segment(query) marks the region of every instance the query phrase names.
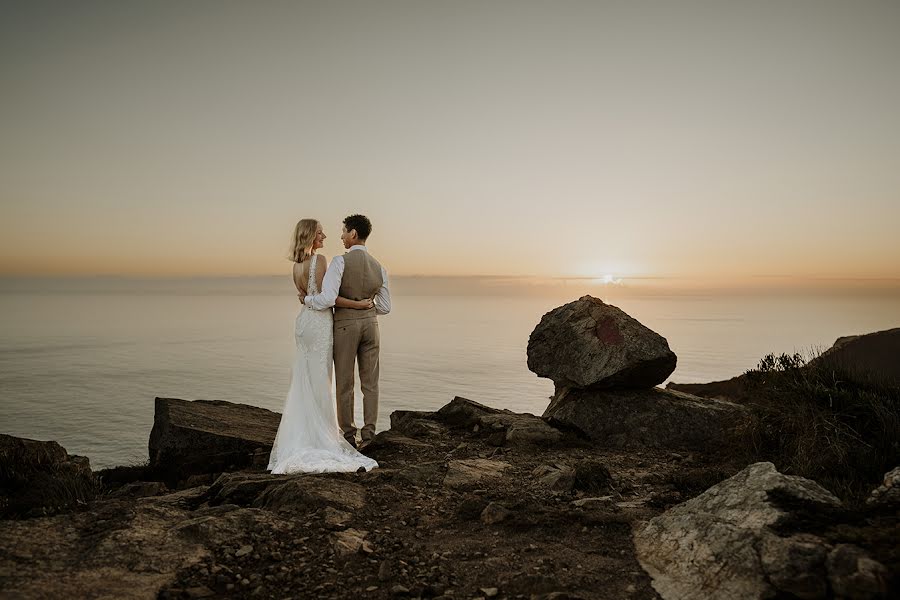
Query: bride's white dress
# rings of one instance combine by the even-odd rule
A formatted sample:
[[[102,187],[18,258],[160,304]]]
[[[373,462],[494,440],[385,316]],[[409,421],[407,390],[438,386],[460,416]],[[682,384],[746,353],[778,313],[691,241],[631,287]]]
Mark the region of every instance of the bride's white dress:
[[[273,446],[268,467],[275,474],[302,472],[320,473],[325,472],[355,472],[361,467],[369,470],[378,466],[376,461],[360,453],[349,444],[340,433],[337,423],[335,401],[332,394],[333,313],[330,309],[319,311],[303,306],[295,321],[296,352],[291,380],[277,434]],[[319,293],[315,278],[317,255],[312,255],[307,291],[311,296]]]

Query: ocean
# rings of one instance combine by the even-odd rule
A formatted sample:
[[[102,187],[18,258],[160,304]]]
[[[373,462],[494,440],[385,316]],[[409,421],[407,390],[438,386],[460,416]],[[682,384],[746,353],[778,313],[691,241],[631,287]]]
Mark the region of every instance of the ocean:
[[[289,383],[295,317],[300,306],[288,277],[250,277],[210,279],[0,278],[0,433],[60,442],[70,453],[89,456],[93,469],[145,462],[156,397],[229,400],[280,411]],[[434,410],[458,395],[499,408],[542,414],[554,386],[530,372],[525,364],[528,337],[544,313],[588,292],[614,304],[666,338],[679,360],[670,381],[699,382],[729,378],[753,367],[765,353],[822,350],[841,337],[900,326],[900,297],[897,293],[723,292],[648,293],[622,285],[605,285],[589,280],[532,281],[507,278],[396,278],[392,279],[393,312],[380,320],[382,340],[380,430],[389,427],[389,413],[399,409]]]

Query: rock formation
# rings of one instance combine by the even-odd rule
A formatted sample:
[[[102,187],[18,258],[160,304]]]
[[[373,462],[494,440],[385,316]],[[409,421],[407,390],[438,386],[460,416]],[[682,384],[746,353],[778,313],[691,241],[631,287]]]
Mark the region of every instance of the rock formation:
[[[47,515],[92,500],[98,491],[98,485],[90,467],[89,459],[83,456],[69,455],[61,445],[54,441],[39,441],[0,434],[0,517]]]
[[[588,295],[555,309],[545,315],[532,333],[528,345],[528,366],[533,372],[554,381],[555,393],[542,417],[551,424],[578,431],[593,442],[610,446],[638,448],[642,447],[706,449],[722,441],[745,412],[742,407],[725,401],[712,401],[685,394],[665,391],[655,387],[673,372],[677,360],[665,339],[616,307]]]
[[[900,386],[900,328],[893,329],[861,335],[841,337],[836,340],[832,347],[810,362],[810,366],[819,366],[848,374],[856,380],[878,386],[895,387]]]
[[[859,548],[846,544],[834,545],[811,533],[786,534],[782,529],[804,511],[820,514],[838,510],[842,504],[835,496],[811,480],[779,474],[771,463],[757,463],[695,497],[650,520],[649,524],[635,533],[635,545],[640,562],[653,579],[653,587],[666,600],[762,599],[782,596],[809,599],[822,599],[832,597],[867,599],[885,597],[889,578],[887,569]]]
[[[553,380],[557,388],[571,387],[584,388],[648,388],[663,382],[676,368],[676,355],[670,350],[666,339],[643,325],[620,309],[591,296],[584,296],[578,300],[557,308],[545,314],[530,336],[527,348],[528,368],[540,376]]]
[[[692,448],[698,449],[711,448],[727,438],[737,419],[741,419],[746,411],[743,407],[726,401],[700,398],[683,393],[655,388],[640,390],[631,389],[598,391],[569,388],[557,393],[543,415],[552,423],[559,423],[575,427],[591,439],[611,447],[640,449],[645,448],[675,449]]]
[[[262,408],[220,401],[195,400],[191,401],[168,398],[156,398],[154,422],[149,441],[150,467],[169,483],[184,480],[193,475],[222,472],[254,465],[266,467],[281,415]]]

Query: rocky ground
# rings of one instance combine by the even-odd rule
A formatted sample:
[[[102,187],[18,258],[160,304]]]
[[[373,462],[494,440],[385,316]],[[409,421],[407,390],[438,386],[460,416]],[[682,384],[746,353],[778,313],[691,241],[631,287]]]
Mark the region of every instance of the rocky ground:
[[[484,427],[425,414],[405,413],[394,417],[395,428],[381,433],[365,452],[378,460],[381,468],[367,473],[277,476],[250,469],[221,475],[214,483],[170,493],[162,483],[129,484],[110,492],[72,514],[1,522],[0,554],[2,587],[16,597],[153,597],[158,588],[160,598],[192,597],[327,598],[374,597],[657,598],[635,557],[632,528],[729,473],[705,456],[659,451],[600,451],[566,432],[552,442],[534,435],[529,441],[498,439],[512,428],[509,423]],[[456,400],[478,420],[484,416],[479,407]]]

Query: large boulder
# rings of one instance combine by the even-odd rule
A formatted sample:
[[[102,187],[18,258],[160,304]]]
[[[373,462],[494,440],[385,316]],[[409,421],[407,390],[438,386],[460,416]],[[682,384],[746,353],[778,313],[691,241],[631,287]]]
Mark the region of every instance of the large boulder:
[[[853,598],[873,598],[886,591],[886,569],[856,547],[833,546],[821,538],[806,532],[787,536],[783,527],[797,520],[800,512],[819,514],[837,510],[841,501],[813,481],[779,473],[771,463],[756,463],[694,498],[654,518],[634,535],[636,552],[640,563],[653,580],[653,587],[666,600],[758,599],[775,597],[826,598],[835,582],[864,582],[866,594],[841,596]]]
[[[676,368],[676,355],[671,351],[665,338],[646,327],[620,309],[591,296],[584,296],[578,300],[559,307],[545,314],[530,336],[527,348],[527,367],[539,376],[553,380],[557,387],[602,388],[622,387],[645,388],[661,384]]]
[[[219,472],[253,466],[265,467],[280,420],[280,414],[262,408],[222,401],[195,400],[191,401],[168,398],[156,398],[154,421],[149,441],[150,466],[168,481],[181,481],[192,475]]]
[[[0,516],[35,516],[51,514],[86,502],[94,498],[98,491],[98,484],[91,470],[88,457],[69,455],[61,445],[54,441],[40,441],[0,434]]]
[[[707,449],[729,439],[734,426],[747,417],[747,409],[731,402],[702,398],[659,388],[631,390],[591,390],[568,388],[558,391],[543,415],[550,423],[577,429],[593,442],[599,445],[622,448]]]

